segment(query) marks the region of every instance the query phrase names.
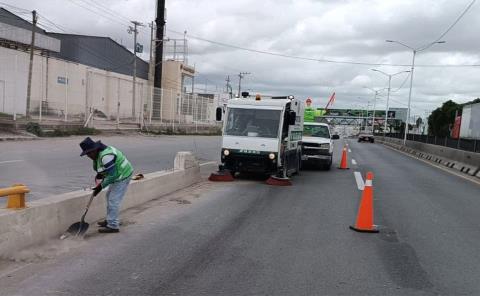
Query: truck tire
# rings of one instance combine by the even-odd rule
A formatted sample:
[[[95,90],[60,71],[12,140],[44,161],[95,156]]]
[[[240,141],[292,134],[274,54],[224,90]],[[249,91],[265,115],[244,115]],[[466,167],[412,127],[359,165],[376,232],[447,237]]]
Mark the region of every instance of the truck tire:
[[[330,162],[329,160],[328,164],[325,165],[325,170],[327,170],[327,171],[331,169],[332,164],[333,160],[333,154],[330,158]]]

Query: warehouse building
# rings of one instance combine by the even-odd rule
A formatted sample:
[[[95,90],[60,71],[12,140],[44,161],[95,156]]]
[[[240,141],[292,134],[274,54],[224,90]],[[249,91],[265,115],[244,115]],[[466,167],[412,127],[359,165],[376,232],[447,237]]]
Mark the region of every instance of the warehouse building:
[[[35,44],[30,107],[30,114],[35,117],[56,120],[84,120],[93,112],[98,116],[107,119],[119,118],[137,120],[155,105],[159,107],[158,112],[150,112],[150,115],[165,119],[175,118],[170,110],[176,111],[181,109],[183,93],[189,88],[184,82],[192,79],[195,73],[194,69],[180,61],[172,60],[164,61],[165,65],[162,77],[164,88],[162,92],[168,95],[154,97],[157,101],[151,101],[154,93],[148,77],[149,64],[137,57],[137,72],[135,100],[133,98],[133,63],[134,55],[127,48],[108,37],[91,36],[59,33],[50,33],[37,27],[35,33]],[[17,115],[26,115],[26,108],[30,45],[32,24],[5,9],[0,8],[0,77],[0,112]]]

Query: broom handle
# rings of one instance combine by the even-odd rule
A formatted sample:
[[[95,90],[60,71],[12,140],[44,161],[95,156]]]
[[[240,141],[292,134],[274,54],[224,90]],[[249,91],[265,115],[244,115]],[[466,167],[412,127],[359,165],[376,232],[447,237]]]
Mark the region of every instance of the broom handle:
[[[81,219],[81,222],[84,223],[84,220],[91,204],[93,200],[94,196],[94,195],[93,191],[90,197],[89,201],[85,209],[85,211]]]

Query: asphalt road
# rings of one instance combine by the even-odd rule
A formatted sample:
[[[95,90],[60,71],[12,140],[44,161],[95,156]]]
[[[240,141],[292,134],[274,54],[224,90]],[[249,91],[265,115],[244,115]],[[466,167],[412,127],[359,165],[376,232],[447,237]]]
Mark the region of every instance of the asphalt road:
[[[349,141],[350,156],[357,163],[350,170],[306,171],[295,177],[291,187],[272,187],[255,180],[237,180],[231,183],[205,183],[123,214],[124,226],[120,234],[102,236],[92,232],[83,242],[53,242],[41,250],[17,254],[22,261],[0,271],[0,295],[480,295],[480,230],[479,226],[480,198],[480,185],[451,174],[380,145]],[[377,235],[353,232],[348,227],[354,221],[360,195],[354,176],[354,172],[374,171],[375,219],[381,230]],[[337,143],[334,167],[338,165],[342,141]]]
[[[0,142],[0,187],[10,186],[17,183],[26,184],[31,190],[29,198],[36,199],[55,194],[68,192],[92,186],[94,174],[91,161],[86,157],[79,157],[81,150],[78,145],[85,137],[72,137],[68,138],[47,139],[32,141],[8,142]],[[152,137],[128,135],[129,136],[120,136],[92,137],[96,140],[101,139],[105,144],[114,146],[124,152],[133,165],[136,173],[147,173],[172,168],[175,155],[177,151],[194,151],[202,161],[209,160],[217,160],[219,156],[220,137],[210,136],[164,136]]]

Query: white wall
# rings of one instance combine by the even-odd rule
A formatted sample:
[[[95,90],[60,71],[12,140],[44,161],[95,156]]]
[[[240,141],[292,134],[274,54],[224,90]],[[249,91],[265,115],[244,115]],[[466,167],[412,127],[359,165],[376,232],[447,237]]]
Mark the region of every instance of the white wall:
[[[88,108],[92,107],[101,111],[109,118],[117,118],[117,105],[120,101],[120,117],[132,117],[132,77],[54,58],[49,58],[35,54],[32,79],[31,109],[32,115],[39,114],[40,102],[44,101],[42,107],[43,115],[47,115],[45,109],[47,105],[50,112],[49,116],[55,116],[62,118],[66,111],[70,117],[81,117]],[[26,105],[29,53],[0,47],[0,112],[9,113],[25,114]],[[137,118],[141,111],[141,102],[147,103],[148,89],[147,80],[137,78],[135,110]],[[5,88],[5,98],[3,98],[3,88]]]

